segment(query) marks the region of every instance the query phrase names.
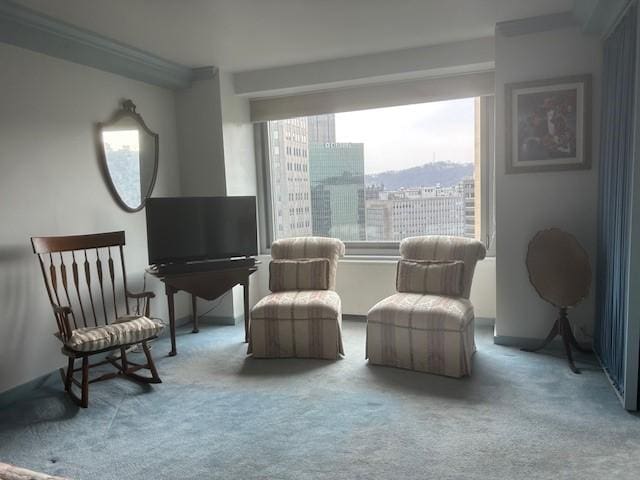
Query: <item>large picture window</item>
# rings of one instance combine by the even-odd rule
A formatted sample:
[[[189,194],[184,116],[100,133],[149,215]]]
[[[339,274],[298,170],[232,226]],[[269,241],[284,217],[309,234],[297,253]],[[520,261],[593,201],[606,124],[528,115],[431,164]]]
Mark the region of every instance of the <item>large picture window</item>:
[[[459,99],[270,121],[265,123],[263,145],[269,187],[265,194],[270,203],[268,236],[272,239],[311,235],[335,237],[359,248],[393,246],[405,237],[430,234],[453,235],[480,238],[487,233],[485,225],[488,215],[482,210],[488,205],[482,198],[488,179],[484,159],[488,155],[481,138],[486,125],[481,114],[483,102],[480,98]]]

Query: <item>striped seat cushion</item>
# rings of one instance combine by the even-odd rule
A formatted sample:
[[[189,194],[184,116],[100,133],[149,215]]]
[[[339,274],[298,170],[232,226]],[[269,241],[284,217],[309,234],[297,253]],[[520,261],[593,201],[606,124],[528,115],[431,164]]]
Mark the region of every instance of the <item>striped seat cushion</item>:
[[[329,287],[329,277],[330,263],[328,258],[315,258],[313,259],[289,260],[274,260],[270,261],[269,275],[270,273],[269,288],[272,292],[291,290],[327,290]]]
[[[273,293],[260,300],[251,311],[251,319],[303,320],[314,319],[326,319],[335,320],[339,318],[341,313],[341,303],[340,298],[336,292],[329,290],[305,290],[303,291],[289,291]]]
[[[397,293],[382,300],[372,307],[368,313],[367,318],[368,323],[391,325],[395,327],[422,330],[451,331],[460,331],[465,329],[474,316],[473,307],[469,300],[462,298],[456,298],[434,295],[425,295],[413,293]]]
[[[139,342],[156,336],[163,330],[163,324],[143,316],[141,317],[124,317],[109,325],[95,327],[79,328],[73,331],[70,339],[64,344],[72,350],[85,352],[105,349],[110,347]]]
[[[399,260],[397,267],[396,288],[398,292],[409,293],[416,293],[460,297],[463,293],[464,269],[464,262],[460,261],[452,261],[448,262],[438,261],[427,261]]]

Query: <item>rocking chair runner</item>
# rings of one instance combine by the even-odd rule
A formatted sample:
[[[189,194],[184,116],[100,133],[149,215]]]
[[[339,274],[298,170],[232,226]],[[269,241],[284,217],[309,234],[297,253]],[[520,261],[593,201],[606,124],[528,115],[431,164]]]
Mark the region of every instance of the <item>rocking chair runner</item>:
[[[123,248],[125,244],[125,232],[115,232],[87,235],[55,237],[35,237],[31,239],[34,252],[38,256],[48,296],[52,306],[58,329],[56,336],[63,342],[62,353],[68,357],[67,370],[60,369],[66,391],[77,404],[84,408],[88,407],[88,384],[122,375],[139,382],[148,383],[162,383],[146,342],[156,337],[164,326],[150,318],[150,300],[155,296],[153,292],[131,293],[127,287]],[[141,344],[147,363],[142,365],[127,360],[127,347]],[[89,380],[89,369],[104,364],[111,364],[118,370]],[[109,355],[104,360],[89,365],[89,356],[120,350],[119,359]],[[118,281],[117,266],[113,259],[119,254],[122,280]],[[143,376],[136,373],[139,369],[149,369],[151,377]],[[132,315],[129,299],[135,300],[136,309]],[[80,398],[73,390],[74,385],[81,389]],[[81,358],[82,366],[75,369],[75,361]],[[76,379],[74,374],[81,370],[81,380]],[[92,279],[92,269],[97,276]]]

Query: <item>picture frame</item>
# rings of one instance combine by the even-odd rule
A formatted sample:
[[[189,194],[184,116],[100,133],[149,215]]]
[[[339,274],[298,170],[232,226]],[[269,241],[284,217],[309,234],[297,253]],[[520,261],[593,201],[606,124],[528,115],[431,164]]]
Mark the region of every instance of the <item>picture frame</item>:
[[[591,168],[591,75],[587,74],[550,79],[505,84],[505,128],[506,146],[505,153],[507,174],[575,170],[587,170]]]

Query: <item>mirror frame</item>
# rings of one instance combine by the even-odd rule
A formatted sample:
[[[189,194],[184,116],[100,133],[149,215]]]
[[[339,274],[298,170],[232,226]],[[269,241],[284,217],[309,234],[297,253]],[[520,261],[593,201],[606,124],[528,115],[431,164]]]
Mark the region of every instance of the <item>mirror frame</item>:
[[[95,132],[97,152],[100,163],[100,167],[110,192],[117,204],[124,210],[131,213],[140,211],[144,208],[147,200],[152,194],[156,181],[158,171],[159,157],[159,135],[148,128],[141,115],[136,112],[136,106],[131,99],[127,99],[122,102],[121,108],[115,112],[107,122],[101,122],[96,124]],[[102,132],[104,128],[112,126],[117,122],[124,118],[130,118],[137,122],[141,128],[153,138],[155,149],[154,167],[150,185],[147,192],[142,196],[141,203],[137,208],[133,208],[127,205],[119,195],[109,171],[104,146],[102,139]]]

